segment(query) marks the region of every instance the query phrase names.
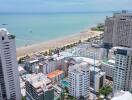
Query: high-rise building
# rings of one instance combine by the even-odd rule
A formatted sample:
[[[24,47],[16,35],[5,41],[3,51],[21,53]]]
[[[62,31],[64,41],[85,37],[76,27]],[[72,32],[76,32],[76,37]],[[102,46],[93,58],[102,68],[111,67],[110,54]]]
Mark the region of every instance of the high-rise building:
[[[51,83],[51,80],[47,78],[47,76],[41,73],[37,74],[33,74],[29,77],[27,79],[25,85],[26,83],[26,96],[31,100],[54,100],[54,91],[53,87]]]
[[[19,79],[18,69],[17,62],[16,53],[15,40],[15,36],[10,34],[9,34],[7,30],[2,28],[1,30],[0,28],[0,81],[2,94],[2,98],[5,100],[11,99],[12,100],[21,100],[20,84]]]
[[[82,62],[82,63],[70,66],[69,67],[68,77],[69,87],[69,91],[70,95],[71,95],[78,98],[81,96],[84,96],[86,98],[90,97],[89,96],[90,91],[89,93],[90,83],[90,74],[89,67],[88,63],[84,62]]]
[[[102,72],[101,69],[100,69],[96,67],[94,68],[92,65],[90,68],[90,87],[92,88],[93,92],[99,92],[99,89],[103,87],[105,84],[105,76],[106,76],[105,72]]]
[[[115,62],[114,75],[113,90],[113,92],[117,92],[122,90],[127,91],[128,91],[132,92],[131,90],[132,88],[132,50],[131,48],[123,47],[114,47],[113,50],[114,50],[115,58]]]
[[[119,46],[128,47],[132,48],[132,13],[127,13],[127,11],[122,11],[122,13],[114,13],[113,17],[107,17],[105,23],[104,39],[104,47],[107,49],[111,48],[113,46]]]

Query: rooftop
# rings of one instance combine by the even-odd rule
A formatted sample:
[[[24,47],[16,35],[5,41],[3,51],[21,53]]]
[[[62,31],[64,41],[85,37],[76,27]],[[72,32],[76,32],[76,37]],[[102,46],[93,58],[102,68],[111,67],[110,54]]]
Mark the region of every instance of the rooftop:
[[[91,47],[87,49],[87,51],[92,52],[97,52],[95,53],[100,52],[101,48],[93,47]]]
[[[99,60],[95,60],[90,58],[82,57],[72,57],[78,62],[82,62],[82,61],[86,62],[91,65],[94,65],[95,62],[95,66],[99,66],[100,64]]]
[[[64,73],[65,72],[61,70],[58,70],[54,71],[48,74],[47,77],[51,79]]]
[[[0,28],[0,33],[3,34],[7,34],[8,36],[9,33],[6,28]]]
[[[117,95],[113,98],[110,100],[132,100],[132,94],[130,92],[126,91],[119,91],[121,92],[117,93]]]
[[[115,50],[118,49],[125,50],[132,51],[132,48],[124,47],[114,47],[111,49]]]
[[[3,36],[7,35],[9,39],[14,39],[15,37],[15,35],[11,35],[6,28],[0,28],[0,34],[4,35]]]
[[[18,66],[18,70],[19,72],[24,70],[25,69],[21,66]]]
[[[62,59],[66,57],[71,57],[72,55],[72,53],[66,52],[60,52],[60,53],[59,57],[58,54],[53,55],[54,58],[58,60]]]
[[[39,62],[39,60],[37,59],[33,59],[35,60],[31,60],[28,62],[32,64],[33,63]]]
[[[33,74],[27,78],[27,81],[31,84],[36,88],[41,87],[42,89],[46,89],[47,84],[50,84],[51,82],[51,80],[47,78],[47,76],[41,73],[37,73],[39,74]]]
[[[78,63],[69,67],[69,71],[77,74],[77,73],[81,73],[83,71],[88,71],[89,69],[89,64],[86,62],[80,62],[82,63]]]
[[[102,63],[103,64],[107,65],[112,66],[114,67],[115,63],[115,60],[109,59],[111,60],[103,60]]]

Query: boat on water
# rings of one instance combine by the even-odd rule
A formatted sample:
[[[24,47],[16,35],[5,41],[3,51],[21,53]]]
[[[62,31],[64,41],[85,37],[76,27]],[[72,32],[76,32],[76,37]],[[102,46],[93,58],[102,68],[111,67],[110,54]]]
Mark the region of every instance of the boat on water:
[[[0,24],[3,25],[9,25],[7,24]]]

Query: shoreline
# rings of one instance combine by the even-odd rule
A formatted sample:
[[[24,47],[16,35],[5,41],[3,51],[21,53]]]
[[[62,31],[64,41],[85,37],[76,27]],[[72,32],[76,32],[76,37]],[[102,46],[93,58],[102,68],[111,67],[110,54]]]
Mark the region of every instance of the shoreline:
[[[66,37],[53,40],[52,40],[45,42],[38,43],[34,44],[21,47],[20,47],[16,49],[17,52],[17,56],[18,58],[22,57],[26,55],[31,55],[38,52],[46,51],[53,48],[65,46],[69,44],[71,44],[79,41],[80,40],[85,41],[83,40],[88,40],[86,39],[93,37],[98,36],[103,33],[99,31],[91,31],[91,29],[85,29],[85,30],[75,34],[69,35],[71,36],[66,36]]]

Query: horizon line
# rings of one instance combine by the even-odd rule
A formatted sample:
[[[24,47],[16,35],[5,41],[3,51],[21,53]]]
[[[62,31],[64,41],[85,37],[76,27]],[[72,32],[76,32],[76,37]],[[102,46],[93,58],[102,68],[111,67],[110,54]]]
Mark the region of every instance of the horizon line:
[[[48,12],[0,12],[0,14],[41,14],[39,13],[43,14],[50,13],[48,14],[53,13],[110,13],[121,12],[123,10],[114,10],[116,11],[112,10],[110,11],[66,11],[62,12],[61,10],[61,12],[57,11],[53,11],[52,13],[52,11]],[[125,11],[132,12],[132,10],[127,10]]]

